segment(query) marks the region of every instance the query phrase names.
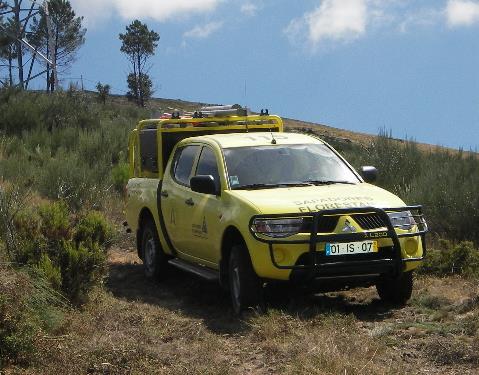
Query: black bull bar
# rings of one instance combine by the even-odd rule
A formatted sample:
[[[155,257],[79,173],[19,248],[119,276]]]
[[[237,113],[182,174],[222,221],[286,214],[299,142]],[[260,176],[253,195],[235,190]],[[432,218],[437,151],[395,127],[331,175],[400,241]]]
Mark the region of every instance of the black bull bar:
[[[396,275],[401,273],[405,262],[422,261],[426,255],[426,245],[425,236],[428,230],[421,206],[406,206],[395,208],[384,208],[366,207],[322,210],[318,212],[285,214],[256,215],[251,218],[249,227],[252,234],[258,241],[268,244],[271,260],[274,266],[279,269],[290,270],[308,270],[319,276],[325,271],[333,269],[349,269],[378,270],[393,269]],[[391,255],[385,259],[363,260],[350,260],[334,261],[334,257],[326,263],[319,263],[317,247],[319,242],[328,243],[340,243],[370,240],[376,240],[390,238],[394,244]],[[284,238],[265,238],[265,234],[255,230],[253,223],[257,220],[280,219],[286,219],[303,218],[312,220],[311,230],[304,233],[309,233],[309,239],[301,240],[288,240]],[[333,216],[348,216],[358,214],[377,214],[385,226],[372,230],[355,233],[318,233],[321,218]],[[309,264],[281,265],[276,262],[273,245],[309,244]],[[416,231],[398,234],[395,229],[402,227],[393,225],[388,213],[402,212],[409,210],[416,223]],[[399,238],[420,237],[424,254],[420,257],[403,259]]]

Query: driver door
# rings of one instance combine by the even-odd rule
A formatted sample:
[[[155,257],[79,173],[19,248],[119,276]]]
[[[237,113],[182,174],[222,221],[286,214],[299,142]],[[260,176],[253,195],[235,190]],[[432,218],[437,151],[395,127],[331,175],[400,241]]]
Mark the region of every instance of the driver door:
[[[189,210],[191,221],[191,227],[188,233],[187,245],[188,253],[195,257],[203,260],[211,266],[217,265],[220,258],[221,231],[219,225],[221,218],[221,188],[224,183],[220,178],[218,158],[213,149],[208,146],[203,146],[193,176],[206,175],[211,175],[215,180],[217,187],[218,195],[211,195],[194,192],[190,190],[190,197],[194,204]]]
[[[167,232],[176,250],[180,253],[185,254],[189,254],[189,238],[191,237],[192,217],[192,210],[194,207],[191,200],[190,180],[201,146],[199,145],[187,145],[176,150],[169,175],[164,178],[161,194],[161,200],[162,212]]]

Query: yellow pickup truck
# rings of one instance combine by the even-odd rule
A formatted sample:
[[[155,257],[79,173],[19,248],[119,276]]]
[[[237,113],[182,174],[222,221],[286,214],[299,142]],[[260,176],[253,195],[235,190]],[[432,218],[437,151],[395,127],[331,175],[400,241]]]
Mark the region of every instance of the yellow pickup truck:
[[[376,179],[377,171],[374,167],[363,167],[360,174],[327,143],[313,135],[283,132],[282,119],[265,111],[258,115],[250,115],[242,107],[205,107],[201,111],[181,116],[177,113],[162,119],[141,121],[131,133],[129,141],[130,178],[127,187],[127,225],[136,234],[138,254],[143,261],[145,276],[158,279],[165,277],[167,267],[174,266],[209,280],[215,280],[230,291],[234,313],[260,305],[265,284],[284,282],[311,287],[315,291],[338,290],[351,287],[376,285],[380,298],[388,303],[403,304],[410,298],[413,285],[413,272],[421,263],[426,253],[425,240],[427,226],[420,206],[408,206],[397,196],[371,184]]]

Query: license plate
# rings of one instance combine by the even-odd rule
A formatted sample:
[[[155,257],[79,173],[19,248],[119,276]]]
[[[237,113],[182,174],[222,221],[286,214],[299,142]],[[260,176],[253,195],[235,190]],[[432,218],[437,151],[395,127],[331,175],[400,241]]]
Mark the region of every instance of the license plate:
[[[361,254],[370,253],[374,253],[378,252],[377,241],[365,241],[361,242],[339,243],[327,243],[325,247],[325,252],[327,256],[344,255]]]

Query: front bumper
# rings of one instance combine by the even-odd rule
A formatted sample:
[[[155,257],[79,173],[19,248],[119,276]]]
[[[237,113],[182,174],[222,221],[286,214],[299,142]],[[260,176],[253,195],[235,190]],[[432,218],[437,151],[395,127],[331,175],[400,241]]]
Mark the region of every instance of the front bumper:
[[[346,277],[387,275],[393,277],[398,275],[406,269],[408,263],[421,262],[426,254],[426,247],[425,236],[428,230],[422,211],[422,206],[408,206],[399,208],[383,209],[371,207],[325,210],[306,214],[302,213],[266,215],[257,215],[251,218],[249,227],[254,239],[267,244],[272,265],[279,270],[289,270],[289,279],[293,281],[304,281],[320,278],[342,278]],[[312,222],[311,229],[306,239],[269,238],[253,230],[253,222],[257,219],[294,218],[298,217],[307,218]],[[381,224],[376,228],[355,233],[320,233],[320,222],[325,218],[360,215],[374,214]],[[362,241],[367,240],[378,240],[383,242],[388,239],[392,246],[381,247],[378,253],[351,255],[326,256],[323,249],[318,249],[318,243],[340,243]],[[275,249],[277,245],[281,246],[294,245],[307,245],[308,251],[300,255],[294,264],[281,264],[275,257]],[[397,230],[392,224],[388,213],[410,211],[416,222],[414,229],[409,231]],[[401,247],[404,238],[417,238],[421,244],[422,250],[421,255],[416,257],[404,256],[405,252]]]

